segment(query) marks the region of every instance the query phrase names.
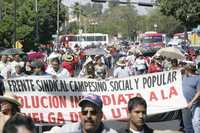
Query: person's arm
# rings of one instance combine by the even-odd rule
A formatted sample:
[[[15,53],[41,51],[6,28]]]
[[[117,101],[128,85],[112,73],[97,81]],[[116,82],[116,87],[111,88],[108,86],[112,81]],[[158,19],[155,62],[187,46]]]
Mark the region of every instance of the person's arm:
[[[195,95],[190,102],[189,102],[187,107],[190,108],[191,108],[193,104],[200,96],[200,89],[198,89],[197,93]]]

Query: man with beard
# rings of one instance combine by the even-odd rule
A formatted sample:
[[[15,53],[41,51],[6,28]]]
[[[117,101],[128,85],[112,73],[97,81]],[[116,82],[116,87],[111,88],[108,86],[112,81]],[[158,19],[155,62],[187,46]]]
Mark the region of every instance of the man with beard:
[[[117,133],[115,130],[108,128],[104,125],[102,121],[103,115],[102,109],[103,105],[102,101],[99,96],[95,95],[88,95],[79,102],[79,106],[81,107],[81,116],[80,114],[81,122],[79,123],[71,124],[67,124],[65,125],[61,128],[59,133]]]

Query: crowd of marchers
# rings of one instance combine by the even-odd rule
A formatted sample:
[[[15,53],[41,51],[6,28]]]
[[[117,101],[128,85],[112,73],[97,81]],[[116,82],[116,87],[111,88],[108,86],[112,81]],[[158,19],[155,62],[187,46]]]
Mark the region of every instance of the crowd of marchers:
[[[102,79],[127,77],[137,75],[171,70],[175,70],[179,69],[182,71],[183,81],[182,83],[183,93],[188,103],[188,108],[181,110],[182,114],[183,128],[186,133],[199,133],[200,131],[200,78],[199,74],[200,70],[200,56],[199,52],[191,48],[185,48],[184,59],[179,58],[178,56],[173,58],[173,57],[162,56],[157,54],[148,56],[142,51],[138,50],[137,46],[132,45],[130,46],[112,45],[108,45],[103,47],[83,49],[78,45],[76,45],[72,48],[65,48],[55,49],[50,52],[45,51],[46,49],[35,51],[35,56],[30,54],[32,51],[26,54],[21,55],[17,53],[9,54],[2,54],[0,60],[0,73],[1,79],[6,79],[19,77],[24,76],[38,75],[39,76],[50,76],[54,79],[59,78],[66,79],[70,77]],[[90,107],[95,109],[94,110],[88,111],[84,111],[85,106],[81,104],[83,120],[79,126],[80,130],[76,129],[81,132],[87,133],[91,132],[104,131],[104,126],[101,122],[101,108],[98,107],[98,111],[94,112],[96,107]],[[138,106],[130,108],[128,116],[130,120],[128,126],[128,130],[123,130],[129,132],[133,132],[146,133],[144,129],[148,128],[143,124],[138,130],[134,131],[135,129],[130,128],[132,119],[135,115],[130,112]],[[97,129],[92,129],[92,131],[84,131],[84,123],[90,123],[85,126],[94,126],[93,124],[98,124],[95,125]],[[0,84],[1,94],[3,95],[5,89],[1,80]],[[140,114],[145,117],[146,109],[146,105],[142,105],[144,110]],[[85,121],[84,119],[87,115],[91,117],[91,121],[87,119]],[[1,113],[4,105],[3,101],[1,102]],[[98,119],[92,120],[92,116],[98,117]],[[25,116],[17,116],[12,114],[12,116],[21,117]],[[40,56],[36,55],[40,52]],[[139,123],[143,123],[141,119]],[[133,125],[137,127],[139,125]],[[95,48],[96,54],[94,51]]]

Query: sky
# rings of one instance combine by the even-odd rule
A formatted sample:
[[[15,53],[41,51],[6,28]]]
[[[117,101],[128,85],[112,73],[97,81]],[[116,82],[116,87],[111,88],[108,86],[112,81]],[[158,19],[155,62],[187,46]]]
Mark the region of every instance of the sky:
[[[91,0],[62,0],[62,3],[67,6],[71,6],[70,7],[74,5],[75,2],[78,2],[83,5],[89,2],[91,2]],[[142,15],[147,14],[151,7],[146,7],[136,6],[136,8],[139,14]],[[137,2],[151,2],[155,0],[132,0],[130,1]],[[105,10],[108,6],[107,7],[108,3],[107,5],[108,1],[107,3],[103,4],[104,6],[104,8]],[[119,0],[122,1],[127,1],[125,0]]]

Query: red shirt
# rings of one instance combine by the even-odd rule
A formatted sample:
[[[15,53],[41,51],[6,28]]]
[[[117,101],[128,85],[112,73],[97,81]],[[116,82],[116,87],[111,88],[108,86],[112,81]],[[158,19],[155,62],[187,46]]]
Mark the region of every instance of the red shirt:
[[[148,73],[160,72],[161,70],[161,68],[156,64],[150,64],[148,67]]]
[[[65,61],[62,63],[62,66],[63,68],[68,70],[72,77],[74,74],[74,68],[73,63]]]

